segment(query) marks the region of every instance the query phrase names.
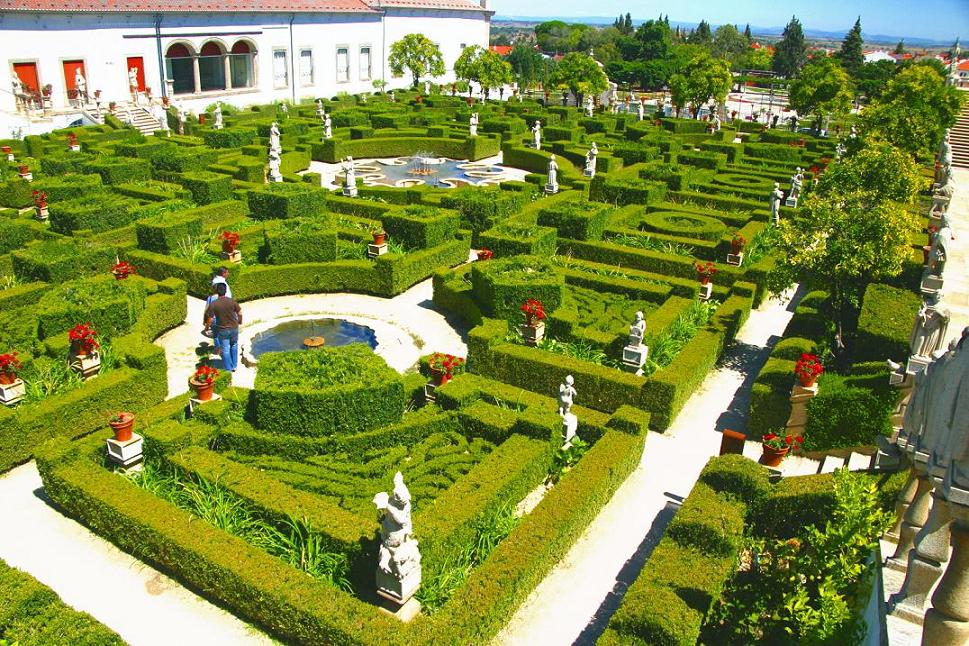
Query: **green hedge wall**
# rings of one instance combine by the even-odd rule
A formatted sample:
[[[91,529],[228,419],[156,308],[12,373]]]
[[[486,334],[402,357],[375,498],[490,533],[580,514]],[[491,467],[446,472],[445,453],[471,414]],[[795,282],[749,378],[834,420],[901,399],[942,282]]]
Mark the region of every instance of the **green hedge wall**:
[[[146,287],[143,280],[133,276],[120,282],[110,275],[100,275],[54,286],[40,299],[34,311],[39,323],[39,338],[49,338],[66,333],[78,323],[90,323],[104,338],[113,338],[128,331],[135,323],[145,307]]]
[[[447,192],[441,199],[441,207],[457,210],[460,214],[463,226],[473,232],[472,245],[477,245],[480,233],[495,226],[498,222],[521,210],[532,197],[529,193],[488,188],[462,188]]]
[[[151,166],[147,160],[134,158],[96,158],[85,165],[85,172],[99,174],[104,184],[118,184],[151,179]]]
[[[538,224],[554,227],[561,237],[580,240],[600,240],[611,212],[608,206],[592,203],[580,197],[541,209],[538,215]]]
[[[555,253],[557,244],[557,231],[553,228],[508,221],[480,234],[479,239],[480,247],[489,249],[499,258],[521,255],[550,256]]]
[[[369,158],[411,156],[420,151],[431,150],[437,155],[454,159],[466,159],[474,161],[497,155],[500,151],[500,141],[495,138],[481,136],[463,139],[455,139],[424,137],[379,137],[357,140],[343,140],[333,139],[312,145],[312,160],[335,163],[349,155],[359,159]]]
[[[390,239],[401,243],[409,249],[425,249],[439,245],[455,238],[460,222],[459,215],[453,211],[432,207],[411,205],[402,209],[389,211],[381,216],[382,224]]]
[[[74,199],[50,204],[49,209],[50,228],[59,233],[69,235],[78,230],[88,230],[99,232],[125,226],[133,222],[136,216],[134,211],[140,204],[135,199],[103,192],[97,192]]]
[[[253,144],[257,135],[256,129],[250,127],[235,126],[223,128],[222,130],[208,130],[204,132],[202,136],[206,146],[216,149],[225,148],[238,148],[242,146]]]
[[[859,317],[855,338],[853,359],[857,362],[875,361],[889,359],[902,362],[910,354],[909,337],[921,302],[918,296],[912,292],[880,284],[870,284],[866,290]]]
[[[249,208],[254,219],[280,219],[317,216],[324,214],[326,207],[326,190],[303,183],[296,184],[288,183],[272,183],[258,189],[248,191],[247,195]]]
[[[67,282],[81,276],[108,271],[114,265],[116,253],[114,249],[83,241],[69,240],[35,242],[23,249],[12,252],[12,262],[15,275],[24,280],[42,281],[55,284]]]
[[[527,299],[537,299],[542,303],[547,316],[560,306],[564,297],[564,280],[549,260],[536,256],[517,256],[505,259],[495,259],[480,263],[474,263],[471,270],[472,291],[477,304],[486,316],[516,323],[524,320],[520,309]]]
[[[640,204],[647,205],[661,201],[666,198],[667,185],[658,182],[629,178],[610,177],[604,174],[597,174],[592,180],[590,187],[589,200],[621,206],[629,204]]]
[[[399,421],[403,413],[405,402],[402,378],[369,348],[360,343],[337,348],[325,348],[311,352],[268,353],[261,356],[255,387],[251,394],[251,404],[257,428],[270,433],[305,436],[324,436],[360,432]]]
[[[225,201],[233,198],[232,178],[223,174],[206,171],[195,171],[178,174],[174,180],[190,191],[193,199],[197,204],[204,205]]]
[[[279,228],[265,231],[265,261],[277,265],[312,262],[325,262],[337,260],[337,234],[326,220],[317,220],[292,219],[281,221]]]

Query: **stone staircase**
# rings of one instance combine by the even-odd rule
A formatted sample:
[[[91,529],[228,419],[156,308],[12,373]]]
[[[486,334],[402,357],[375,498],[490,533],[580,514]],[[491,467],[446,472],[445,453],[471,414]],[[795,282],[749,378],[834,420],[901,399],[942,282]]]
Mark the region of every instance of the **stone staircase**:
[[[953,162],[953,166],[964,168],[969,168],[969,104],[966,104],[960,113],[955,124],[950,131],[950,143],[952,148]]]
[[[118,103],[113,114],[124,122],[128,121],[128,115],[130,114],[131,121],[130,125],[146,136],[151,136],[155,131],[160,129],[158,120],[144,107],[128,103]]]

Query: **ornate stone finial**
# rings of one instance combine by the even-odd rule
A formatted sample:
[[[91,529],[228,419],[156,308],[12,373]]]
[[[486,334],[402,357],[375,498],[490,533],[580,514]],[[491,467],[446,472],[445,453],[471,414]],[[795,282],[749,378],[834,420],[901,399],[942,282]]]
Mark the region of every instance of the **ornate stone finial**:
[[[376,574],[377,592],[383,597],[402,605],[410,599],[419,587],[421,579],[421,557],[418,547],[418,543],[413,537],[410,493],[404,482],[402,473],[398,471],[394,477],[394,487],[391,493],[381,492],[374,496],[373,502],[381,513],[380,524],[381,539]]]

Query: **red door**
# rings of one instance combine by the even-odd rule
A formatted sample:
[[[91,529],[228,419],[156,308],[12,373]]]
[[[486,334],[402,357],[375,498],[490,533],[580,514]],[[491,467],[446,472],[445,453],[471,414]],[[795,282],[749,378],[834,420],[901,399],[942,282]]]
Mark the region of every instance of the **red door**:
[[[137,71],[138,92],[143,92],[146,90],[143,57],[127,57],[125,72],[127,78],[131,68],[135,68]]]
[[[74,60],[72,61],[64,61],[63,66],[65,85],[68,91],[68,96],[72,98],[75,96],[76,84],[75,80],[78,69],[84,77],[86,82],[88,82],[88,91],[90,91],[90,87],[83,60]]]
[[[40,88],[36,63],[13,63],[14,71],[23,85],[25,93],[38,92]]]

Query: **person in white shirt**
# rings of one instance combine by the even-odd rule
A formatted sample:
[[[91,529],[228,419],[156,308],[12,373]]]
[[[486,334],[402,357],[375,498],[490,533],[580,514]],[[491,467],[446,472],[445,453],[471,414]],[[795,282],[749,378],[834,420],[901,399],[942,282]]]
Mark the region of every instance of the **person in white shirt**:
[[[226,297],[232,298],[232,292],[227,282],[228,272],[228,267],[222,266],[217,271],[211,282],[214,287],[218,283],[222,283],[226,284]]]

